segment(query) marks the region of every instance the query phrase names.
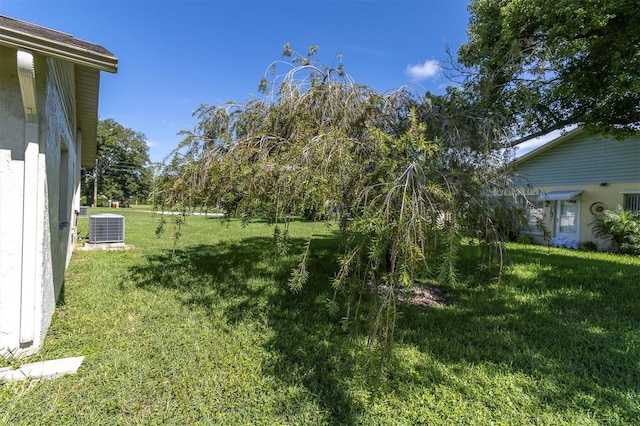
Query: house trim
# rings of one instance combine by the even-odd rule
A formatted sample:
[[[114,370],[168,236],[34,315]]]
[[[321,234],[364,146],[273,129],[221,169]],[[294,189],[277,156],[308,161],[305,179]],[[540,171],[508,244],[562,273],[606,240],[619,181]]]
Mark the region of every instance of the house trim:
[[[15,48],[19,50],[30,50],[44,55],[44,56],[62,59],[77,64],[113,73],[117,73],[118,65],[118,59],[105,49],[100,46],[77,39],[70,35],[31,24],[8,17],[0,16],[0,44]]]

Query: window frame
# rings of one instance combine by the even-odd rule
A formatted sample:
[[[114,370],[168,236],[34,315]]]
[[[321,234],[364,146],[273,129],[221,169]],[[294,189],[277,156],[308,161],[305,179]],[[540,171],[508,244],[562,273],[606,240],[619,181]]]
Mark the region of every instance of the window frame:
[[[628,192],[623,194],[623,208],[633,212],[640,213],[640,192]]]

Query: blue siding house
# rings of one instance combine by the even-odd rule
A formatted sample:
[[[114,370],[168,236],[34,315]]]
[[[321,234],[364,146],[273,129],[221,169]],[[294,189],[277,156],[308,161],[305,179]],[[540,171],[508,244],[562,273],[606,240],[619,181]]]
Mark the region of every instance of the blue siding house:
[[[595,242],[601,249],[607,249],[609,242],[594,238],[590,225],[594,217],[608,208],[615,208],[619,205],[627,209],[640,211],[640,138],[631,138],[621,141],[605,137],[589,135],[580,126],[515,159],[516,185],[526,194],[530,203],[529,222],[525,230],[535,241],[542,242],[542,231],[533,223],[542,221],[550,234],[552,245],[578,248],[580,244],[589,241]]]

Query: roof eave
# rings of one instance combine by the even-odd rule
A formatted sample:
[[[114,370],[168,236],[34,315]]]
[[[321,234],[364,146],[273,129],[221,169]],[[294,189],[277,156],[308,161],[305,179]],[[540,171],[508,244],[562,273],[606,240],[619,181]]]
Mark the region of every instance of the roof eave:
[[[44,55],[69,61],[81,65],[113,73],[117,73],[118,67],[118,58],[111,55],[102,54],[37,36],[24,32],[17,31],[7,28],[0,28],[0,44],[19,49],[24,49],[39,53]]]
[[[99,45],[79,40],[68,34],[35,25],[0,15],[0,45],[31,52],[46,57],[58,59],[74,64],[76,69],[76,90],[77,108],[76,125],[82,136],[82,149],[80,161],[81,165],[87,167],[95,167],[100,71],[116,73],[118,69],[118,58],[110,52]]]

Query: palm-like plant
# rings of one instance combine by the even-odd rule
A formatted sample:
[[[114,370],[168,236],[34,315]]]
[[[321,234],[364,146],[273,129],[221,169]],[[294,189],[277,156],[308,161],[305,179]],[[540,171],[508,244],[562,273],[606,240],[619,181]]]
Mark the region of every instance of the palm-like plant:
[[[594,219],[591,223],[594,236],[605,239],[610,239],[612,243],[612,250],[616,252],[630,254],[640,254],[640,216],[638,213],[623,209],[620,205],[614,210],[608,209]]]

